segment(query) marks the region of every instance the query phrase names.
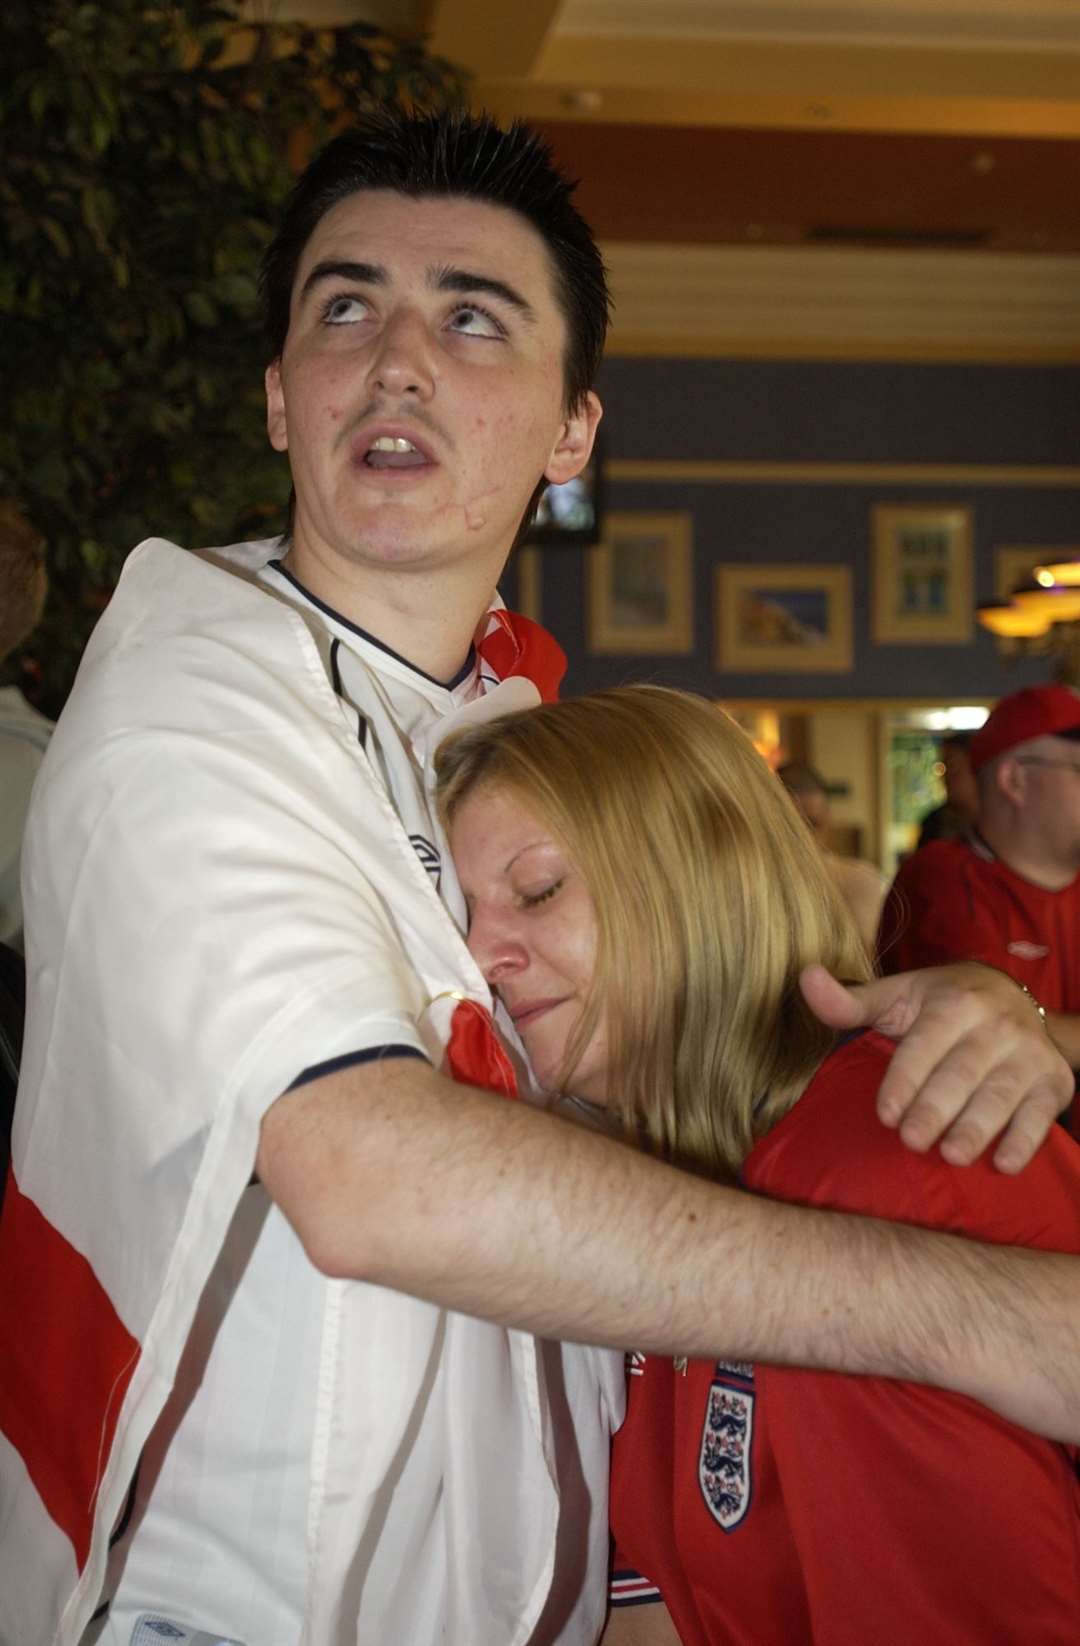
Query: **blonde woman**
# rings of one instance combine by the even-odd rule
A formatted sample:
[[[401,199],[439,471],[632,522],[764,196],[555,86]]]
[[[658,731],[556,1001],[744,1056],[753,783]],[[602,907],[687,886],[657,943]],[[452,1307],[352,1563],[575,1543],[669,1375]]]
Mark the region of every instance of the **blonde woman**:
[[[1062,1132],[1019,1177],[1004,1177],[984,1162],[962,1171],[908,1150],[877,1120],[874,1101],[893,1046],[871,1031],[839,1044],[801,1001],[798,974],[817,961],[849,980],[866,977],[866,961],[854,926],[789,799],[739,730],[707,702],[659,688],[637,686],[514,715],[460,735],[439,754],[440,798],[470,914],[470,948],[517,1026],[540,1086],[658,1155],[771,1196],[950,1230],[997,1243],[1080,1251],[1080,1153]],[[607,1646],[702,1646],[895,1645],[954,1646],[956,1641],[1074,1646],[1080,1602],[1080,1499],[1075,1450],[1033,1436],[959,1395],[899,1382],[754,1365],[631,1355],[628,1418],[615,1443],[610,1510],[616,1551]]]

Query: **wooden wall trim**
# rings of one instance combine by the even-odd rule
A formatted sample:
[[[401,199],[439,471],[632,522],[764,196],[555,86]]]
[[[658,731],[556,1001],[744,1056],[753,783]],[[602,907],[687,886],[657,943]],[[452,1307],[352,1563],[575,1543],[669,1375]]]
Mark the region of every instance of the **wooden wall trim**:
[[[612,459],[605,465],[608,479],[631,484],[671,483],[713,485],[813,485],[934,486],[951,487],[990,486],[1048,489],[1080,488],[1080,466],[965,464],[892,464],[845,462],[780,462]]]

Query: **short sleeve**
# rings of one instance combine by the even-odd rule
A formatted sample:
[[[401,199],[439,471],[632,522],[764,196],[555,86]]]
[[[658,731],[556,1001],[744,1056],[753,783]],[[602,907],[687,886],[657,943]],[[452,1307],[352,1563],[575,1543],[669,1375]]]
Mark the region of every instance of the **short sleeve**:
[[[612,1608],[633,1607],[663,1603],[663,1596],[658,1586],[640,1573],[630,1563],[617,1547],[613,1551],[611,1572],[609,1582],[609,1603]]]
[[[34,1145],[20,1152],[27,1192],[58,1154],[95,1161],[108,1193],[123,1195],[132,1181],[157,1184],[161,1200],[185,1197],[197,1173],[228,1200],[217,1165],[228,1154],[228,1183],[247,1182],[265,1109],[304,1072],[336,1058],[389,1046],[428,1051],[421,1026],[428,996],[412,956],[424,953],[423,920],[443,913],[339,706],[316,652],[293,641],[299,621],[285,614],[266,645],[265,596],[228,613],[229,578],[223,574],[220,626],[134,649],[126,630],[87,670],[54,735],[32,803],[26,858],[28,965],[33,982],[23,1072]],[[92,1208],[67,1196],[62,1226],[74,1245],[91,1239]]]

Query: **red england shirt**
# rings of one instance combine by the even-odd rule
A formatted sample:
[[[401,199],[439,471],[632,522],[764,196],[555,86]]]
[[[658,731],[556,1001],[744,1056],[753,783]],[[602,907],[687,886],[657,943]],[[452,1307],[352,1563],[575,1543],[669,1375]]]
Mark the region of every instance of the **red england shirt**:
[[[1011,1425],[965,1397],[903,1382],[726,1362],[673,1363],[669,1357],[633,1356],[630,1364],[628,1416],[614,1447],[611,1510],[615,1548],[613,1604],[640,1604],[663,1597],[686,1646],[982,1646],[1074,1646],[1080,1635],[1080,1489],[1075,1448],[1056,1445]],[[828,1058],[799,1102],[752,1152],[743,1171],[747,1187],[779,1199],[863,1213],[1023,1246],[1080,1252],[1080,1148],[1059,1127],[1025,1173],[1006,1178],[984,1160],[962,1170],[908,1150],[878,1121],[873,1103],[893,1045],[871,1032],[852,1040]]]

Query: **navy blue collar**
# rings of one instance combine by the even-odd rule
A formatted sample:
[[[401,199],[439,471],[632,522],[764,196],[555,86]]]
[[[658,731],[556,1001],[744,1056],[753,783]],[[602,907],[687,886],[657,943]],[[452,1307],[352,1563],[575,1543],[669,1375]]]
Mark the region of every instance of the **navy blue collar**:
[[[451,692],[467,680],[475,665],[475,649],[470,645],[465,661],[461,668],[449,682],[442,681],[422,670],[413,662],[388,646],[377,637],[354,623],[311,592],[284,565],[279,559],[267,563],[289,582],[303,597],[333,620],[369,644],[374,646],[427,681]]]

